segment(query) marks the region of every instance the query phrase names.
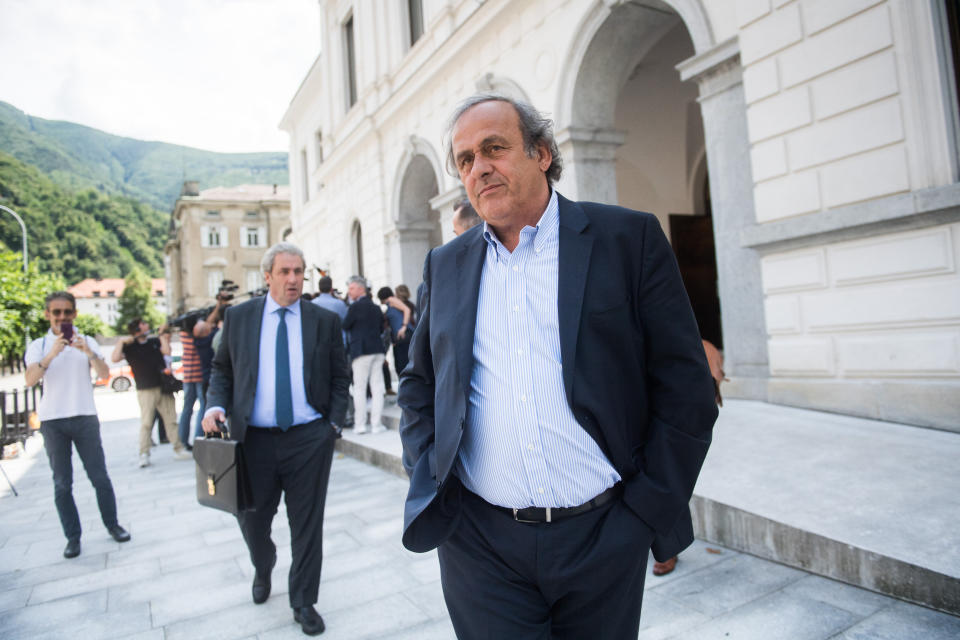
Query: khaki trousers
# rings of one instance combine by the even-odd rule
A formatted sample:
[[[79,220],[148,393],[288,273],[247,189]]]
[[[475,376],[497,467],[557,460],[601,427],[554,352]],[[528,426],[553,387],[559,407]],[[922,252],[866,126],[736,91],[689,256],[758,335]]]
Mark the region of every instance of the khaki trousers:
[[[167,436],[175,451],[180,451],[184,448],[179,439],[175,411],[175,402],[173,394],[163,394],[160,387],[145,389],[136,389],[141,412],[140,444],[139,449],[140,454],[149,454],[151,445],[151,432],[155,417],[155,413],[159,412],[162,419]]]

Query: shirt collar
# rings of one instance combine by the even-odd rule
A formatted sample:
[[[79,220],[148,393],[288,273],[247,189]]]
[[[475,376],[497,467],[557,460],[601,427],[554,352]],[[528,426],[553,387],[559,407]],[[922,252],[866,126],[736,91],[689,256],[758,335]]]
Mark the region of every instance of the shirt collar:
[[[525,226],[521,231],[521,237],[529,228],[534,234],[534,247],[539,250],[543,247],[557,228],[559,223],[559,213],[557,192],[551,188],[551,194],[545,209],[535,227]],[[491,247],[499,253],[501,248],[505,249],[488,223],[483,221],[483,236]]]
[[[265,312],[267,314],[276,312],[281,307],[272,297],[268,292],[266,296]],[[299,299],[285,308],[293,315],[297,315],[299,312]]]

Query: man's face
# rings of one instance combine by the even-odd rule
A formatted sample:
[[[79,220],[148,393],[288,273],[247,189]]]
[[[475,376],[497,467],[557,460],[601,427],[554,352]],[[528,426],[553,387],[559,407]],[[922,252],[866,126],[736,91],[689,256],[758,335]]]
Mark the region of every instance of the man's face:
[[[481,217],[495,229],[518,229],[532,220],[534,225],[549,198],[549,189],[545,174],[552,161],[552,155],[542,145],[531,159],[525,151],[517,112],[508,102],[490,101],[473,106],[460,116],[453,130],[452,147],[455,164],[470,200]]]
[[[72,322],[76,314],[75,308],[68,300],[60,299],[53,299],[44,311],[46,318],[49,322],[52,330],[55,335],[61,335],[61,324],[68,321]]]
[[[281,306],[288,306],[298,300],[301,296],[304,279],[304,264],[300,257],[294,254],[280,253],[274,259],[272,271],[264,274],[265,280],[272,298]]]
[[[363,285],[358,282],[352,282],[348,284],[348,295],[351,300],[356,300],[366,294],[366,289]]]

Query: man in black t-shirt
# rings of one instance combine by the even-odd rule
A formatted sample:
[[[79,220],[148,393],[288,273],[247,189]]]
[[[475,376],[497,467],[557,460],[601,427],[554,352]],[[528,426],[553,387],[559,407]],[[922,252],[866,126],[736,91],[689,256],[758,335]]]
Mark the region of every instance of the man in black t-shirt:
[[[169,441],[173,444],[174,454],[178,459],[192,459],[178,437],[173,394],[162,393],[162,373],[166,366],[164,356],[170,356],[170,336],[163,326],[160,331],[160,338],[148,337],[150,326],[139,318],[134,318],[128,325],[129,336],[119,339],[112,354],[113,363],[126,359],[131,368],[136,385],[141,414],[139,461],[140,467],[147,467],[150,463],[151,429],[154,421],[155,413],[159,412]]]

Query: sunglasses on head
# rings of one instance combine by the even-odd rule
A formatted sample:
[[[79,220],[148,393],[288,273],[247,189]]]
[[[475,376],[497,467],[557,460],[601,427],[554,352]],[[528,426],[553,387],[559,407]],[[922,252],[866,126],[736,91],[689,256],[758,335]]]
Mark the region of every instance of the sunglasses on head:
[[[75,314],[75,309],[53,309],[48,312],[55,317],[66,316],[71,316]]]

